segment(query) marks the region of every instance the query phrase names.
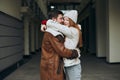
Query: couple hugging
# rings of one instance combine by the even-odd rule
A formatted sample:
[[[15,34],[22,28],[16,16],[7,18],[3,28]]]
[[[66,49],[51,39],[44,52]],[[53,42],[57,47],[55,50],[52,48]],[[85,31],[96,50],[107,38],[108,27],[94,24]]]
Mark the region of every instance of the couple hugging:
[[[42,43],[42,48],[40,64],[40,80],[81,80],[81,71],[80,58],[79,60],[80,55],[80,51],[78,47],[82,47],[82,40],[80,28],[81,26],[77,24],[77,22],[78,12],[76,10],[72,10],[68,12],[63,15],[64,14],[60,11],[56,10],[55,11],[51,11],[48,15],[49,19],[46,21],[42,21],[41,29],[44,33],[44,35]]]

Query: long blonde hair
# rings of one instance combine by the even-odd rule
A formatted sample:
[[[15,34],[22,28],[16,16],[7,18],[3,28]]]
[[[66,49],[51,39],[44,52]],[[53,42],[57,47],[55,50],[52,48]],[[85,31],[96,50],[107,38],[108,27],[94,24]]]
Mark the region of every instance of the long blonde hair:
[[[79,30],[80,30],[79,26],[77,25],[79,24],[77,24],[72,20],[69,18],[69,22],[70,26],[71,28],[71,26],[77,28]]]

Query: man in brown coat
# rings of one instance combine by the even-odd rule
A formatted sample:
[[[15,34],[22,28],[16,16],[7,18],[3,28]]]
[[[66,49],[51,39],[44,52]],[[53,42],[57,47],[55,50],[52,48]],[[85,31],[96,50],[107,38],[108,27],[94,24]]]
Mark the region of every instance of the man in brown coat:
[[[51,33],[51,30],[47,30],[49,31],[46,31],[43,38],[42,47],[42,51],[40,65],[40,80],[64,80],[64,69],[63,71],[64,66],[62,58],[63,58],[63,57],[72,59],[78,57],[78,54],[76,50],[74,50],[66,49],[64,46],[64,38],[60,35],[55,35]],[[62,16],[64,15],[59,11],[56,11],[56,15],[57,13],[56,17],[54,17],[57,21],[57,18],[60,22],[61,24],[63,20]]]

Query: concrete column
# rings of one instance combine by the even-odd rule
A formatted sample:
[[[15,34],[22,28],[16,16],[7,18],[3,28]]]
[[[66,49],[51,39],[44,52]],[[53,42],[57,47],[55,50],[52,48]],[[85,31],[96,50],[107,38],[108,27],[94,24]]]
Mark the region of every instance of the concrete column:
[[[39,31],[39,46],[41,49],[43,37],[44,36],[44,32]]]
[[[36,38],[36,50],[39,50],[39,46],[38,39],[39,29],[39,25],[37,25],[35,26],[36,32],[35,30]]]
[[[30,41],[31,46],[30,50],[31,49],[30,51],[33,53],[35,53],[35,29],[36,25],[35,27],[33,22],[32,21],[30,27],[31,25],[30,33],[31,31],[30,39],[31,37],[31,43]]]
[[[119,8],[120,4],[120,0],[108,0],[107,11],[108,11],[107,14],[108,15],[107,18],[107,60],[109,63],[113,63],[120,62],[120,9]]]
[[[87,36],[88,34],[89,41],[88,39],[89,43],[88,41],[89,46],[88,44],[88,49],[89,53],[95,54],[96,52],[96,32],[95,19],[95,10],[92,6],[91,4],[89,7],[90,12],[89,17],[89,24],[88,22],[89,25],[88,32]]]
[[[106,57],[106,35],[107,37],[106,33],[107,35],[106,30],[106,15],[107,17],[106,12],[106,0],[96,0],[96,53],[97,57]]]
[[[38,37],[39,35],[38,40],[39,45],[38,43],[38,45],[40,49],[41,49],[43,37],[44,35],[44,31],[43,33],[40,29],[41,25],[39,28],[39,32]]]
[[[29,23],[28,19],[29,21],[28,17],[25,17],[24,20],[24,47],[25,51],[24,55],[27,55],[25,56],[30,55],[29,48]]]

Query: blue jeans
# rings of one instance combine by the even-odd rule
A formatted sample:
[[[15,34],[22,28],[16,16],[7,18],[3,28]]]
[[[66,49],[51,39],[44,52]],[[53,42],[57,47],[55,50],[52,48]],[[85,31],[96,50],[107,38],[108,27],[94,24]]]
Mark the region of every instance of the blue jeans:
[[[79,64],[76,65],[68,67],[65,67],[66,79],[67,80],[81,80],[81,65]]]

